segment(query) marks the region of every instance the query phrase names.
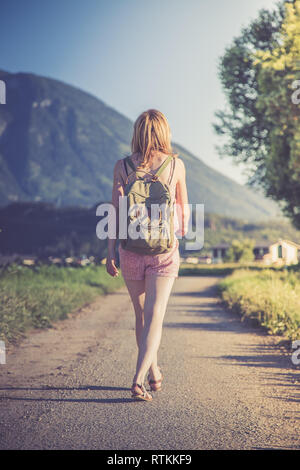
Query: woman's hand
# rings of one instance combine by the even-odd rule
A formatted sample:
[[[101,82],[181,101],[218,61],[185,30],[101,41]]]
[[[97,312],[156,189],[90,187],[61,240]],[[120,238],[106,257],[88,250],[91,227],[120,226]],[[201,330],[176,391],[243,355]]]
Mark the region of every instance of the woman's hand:
[[[119,275],[119,271],[116,266],[116,260],[115,256],[108,256],[106,260],[106,269],[108,273],[109,274],[113,277],[117,277]]]

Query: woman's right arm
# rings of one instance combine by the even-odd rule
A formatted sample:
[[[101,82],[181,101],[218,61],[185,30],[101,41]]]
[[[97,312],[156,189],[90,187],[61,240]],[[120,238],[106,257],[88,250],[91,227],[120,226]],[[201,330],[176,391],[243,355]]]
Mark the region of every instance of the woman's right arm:
[[[177,173],[178,177],[176,187],[176,196],[177,214],[179,225],[178,235],[185,236],[188,230],[188,224],[190,216],[190,210],[188,200],[188,196],[186,182],[186,172],[184,162],[178,157],[177,166]]]

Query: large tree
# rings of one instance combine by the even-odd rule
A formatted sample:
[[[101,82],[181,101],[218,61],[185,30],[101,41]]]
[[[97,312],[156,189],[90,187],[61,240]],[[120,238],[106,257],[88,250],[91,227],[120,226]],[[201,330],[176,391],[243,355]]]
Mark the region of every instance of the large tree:
[[[282,203],[283,211],[291,217],[295,225],[300,229],[300,106],[295,87],[300,88],[300,48],[300,0],[296,0],[289,2],[279,3],[273,13],[266,10],[260,11],[258,18],[241,31],[241,35],[233,40],[233,44],[227,49],[220,62],[219,75],[228,101],[228,109],[216,113],[218,122],[214,124],[215,130],[227,140],[221,149],[221,153],[232,156],[236,161],[246,163],[249,170],[249,185],[263,187],[265,194]]]

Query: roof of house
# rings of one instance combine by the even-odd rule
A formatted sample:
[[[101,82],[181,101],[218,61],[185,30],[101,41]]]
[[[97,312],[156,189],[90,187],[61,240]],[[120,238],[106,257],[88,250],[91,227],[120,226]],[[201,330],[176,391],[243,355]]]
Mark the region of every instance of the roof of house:
[[[300,249],[300,244],[298,244],[292,241],[284,239],[279,239],[274,243],[269,246],[271,246],[276,245],[281,243],[284,242],[287,244],[294,246],[299,249]]]
[[[215,245],[210,248],[214,249],[221,249],[228,248],[231,246],[228,244],[225,243],[221,244]]]
[[[254,249],[257,248],[269,248],[272,244],[273,243],[269,243],[265,241],[261,241],[263,242],[257,242],[254,247]]]

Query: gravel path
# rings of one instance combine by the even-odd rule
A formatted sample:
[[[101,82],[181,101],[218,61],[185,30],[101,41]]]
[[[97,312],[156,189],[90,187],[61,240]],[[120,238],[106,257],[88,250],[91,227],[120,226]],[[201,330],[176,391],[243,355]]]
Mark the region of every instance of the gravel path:
[[[134,317],[126,288],[98,299],[66,320],[58,323],[50,330],[34,331],[17,347],[11,347],[7,353],[7,365],[0,365],[0,412],[1,420],[0,449],[156,449],[181,450],[204,449],[300,449],[299,424],[300,413],[299,400],[300,369],[291,362],[290,353],[275,344],[279,339],[266,335],[261,329],[241,320],[237,316],[224,310],[216,296],[216,277],[180,277],[175,282],[165,318],[159,358],[164,375],[163,390],[155,395],[152,403],[133,401],[130,396],[130,388],[136,360],[136,348],[134,330]]]

